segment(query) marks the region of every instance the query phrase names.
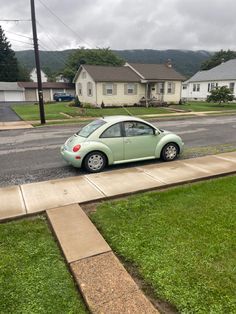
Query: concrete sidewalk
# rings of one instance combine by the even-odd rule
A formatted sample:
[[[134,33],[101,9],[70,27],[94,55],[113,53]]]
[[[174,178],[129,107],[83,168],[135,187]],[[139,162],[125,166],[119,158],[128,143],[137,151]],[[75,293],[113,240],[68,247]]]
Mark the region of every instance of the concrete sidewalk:
[[[7,130],[24,129],[33,128],[33,126],[29,123],[25,121],[13,121],[9,122],[0,122],[0,131],[3,130]]]
[[[93,313],[111,313],[137,314],[141,313],[154,314],[159,314],[158,311],[142,292],[117,258],[99,232],[78,204],[80,203],[135,193],[141,191],[156,189],[218,176],[236,173],[236,152],[158,164],[153,163],[145,166],[128,169],[106,172],[64,179],[8,187],[0,189],[0,221],[11,218],[46,211],[48,219],[53,229],[69,267],[78,285],[89,310]]]
[[[236,152],[215,155],[196,158],[165,163],[151,164],[139,167],[130,168],[80,176],[21,185],[8,187],[0,189],[0,199],[1,203],[0,214],[0,221],[9,218],[42,212],[49,209],[72,204],[89,202],[118,196],[127,195],[138,192],[161,188],[188,182],[196,181],[213,177],[232,173],[236,173]]]

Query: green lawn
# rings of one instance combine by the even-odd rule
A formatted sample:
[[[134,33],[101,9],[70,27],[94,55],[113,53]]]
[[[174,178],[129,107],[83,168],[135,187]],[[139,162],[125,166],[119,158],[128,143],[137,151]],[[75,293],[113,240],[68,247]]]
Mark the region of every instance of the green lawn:
[[[28,219],[0,224],[0,313],[19,313],[23,314],[34,313],[82,313],[88,313],[78,292],[57,246],[47,225],[46,220],[42,217]]]
[[[81,110],[81,108],[71,107],[66,103],[57,103],[53,104],[45,104],[45,112],[46,120],[63,119],[71,119],[67,115],[74,117],[97,117],[113,115],[127,115],[129,111],[133,115],[140,115],[157,114],[162,113],[167,114],[173,112],[168,109],[158,108],[147,108],[143,107],[139,108],[138,107],[126,108],[119,108],[89,109],[85,109]],[[12,109],[24,120],[29,120],[27,121],[35,120],[40,120],[39,113],[39,109],[38,105],[30,105],[25,104],[12,106]]]
[[[234,103],[222,104],[220,105],[216,103],[198,102],[196,101],[194,102],[189,102],[183,105],[174,105],[170,107],[172,108],[181,109],[187,111],[192,111],[196,112],[203,111],[218,111],[235,110],[236,112],[236,103]]]
[[[145,193],[122,200],[102,203],[91,217],[113,249],[127,261],[135,265],[143,279],[151,285],[157,298],[166,300],[173,305],[182,313],[236,313],[236,249],[236,176],[232,176],[176,188],[161,192]]]
[[[81,110],[80,108],[72,107],[68,106],[68,103],[59,103],[45,104],[45,112],[46,120],[68,119],[69,121],[71,118],[88,117],[97,117],[115,115],[126,115],[130,113],[135,116],[141,116],[157,114],[166,114],[175,112],[171,109],[181,109],[185,111],[219,111],[236,110],[236,103],[232,104],[228,104],[220,105],[212,103],[200,102],[191,102],[184,105],[173,105],[167,108],[150,108],[140,107],[118,108],[90,109],[90,108]],[[39,111],[38,105],[21,104],[23,105],[18,105],[12,106],[13,110],[24,120],[32,121],[36,120],[40,120]]]

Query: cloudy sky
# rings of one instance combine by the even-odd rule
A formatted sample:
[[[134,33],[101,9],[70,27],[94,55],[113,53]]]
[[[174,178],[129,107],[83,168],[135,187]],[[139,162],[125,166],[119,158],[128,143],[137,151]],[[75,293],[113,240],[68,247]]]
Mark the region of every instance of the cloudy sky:
[[[236,25],[235,20],[236,0],[125,0],[35,0],[38,35],[41,50],[61,50],[71,48],[77,48],[83,46],[88,48],[103,47],[109,47],[113,49],[173,49],[196,50],[206,50],[215,51],[221,49],[227,49],[236,50]],[[0,21],[2,27],[14,50],[32,49],[32,35],[30,17],[30,0],[0,0],[0,20],[19,19],[27,21],[15,22],[6,22]]]

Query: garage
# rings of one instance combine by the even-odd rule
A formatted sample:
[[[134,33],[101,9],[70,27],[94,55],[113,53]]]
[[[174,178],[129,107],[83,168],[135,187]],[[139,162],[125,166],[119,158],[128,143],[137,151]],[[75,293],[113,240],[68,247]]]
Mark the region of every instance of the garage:
[[[0,101],[5,102],[9,102],[14,101],[12,102],[25,101],[24,88],[20,87],[16,82],[0,82]]]

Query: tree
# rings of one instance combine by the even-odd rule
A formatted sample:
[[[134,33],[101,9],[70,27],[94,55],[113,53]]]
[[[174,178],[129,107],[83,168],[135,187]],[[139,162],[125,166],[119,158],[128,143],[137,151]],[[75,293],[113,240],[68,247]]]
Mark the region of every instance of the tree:
[[[110,50],[109,48],[99,49],[90,49],[80,48],[70,55],[66,66],[64,70],[63,75],[68,78],[72,81],[80,65],[80,64],[99,65],[103,65],[120,66],[124,64],[124,61]]]
[[[0,81],[5,81],[12,82],[17,81],[19,72],[17,60],[14,52],[11,48],[11,44],[8,41],[0,25]]]
[[[229,101],[233,101],[234,99],[234,95],[232,91],[226,86],[222,86],[220,87],[216,87],[216,88],[211,90],[210,93],[211,94],[207,97],[207,101],[209,102],[213,102],[224,103]]]
[[[20,63],[18,63],[18,76],[17,80],[20,81],[28,81],[29,83],[30,79],[30,74],[26,67]]]
[[[211,58],[202,63],[201,68],[201,70],[208,70],[215,67],[223,62],[236,58],[236,52],[230,50],[226,51],[220,50],[220,51],[215,53]]]

